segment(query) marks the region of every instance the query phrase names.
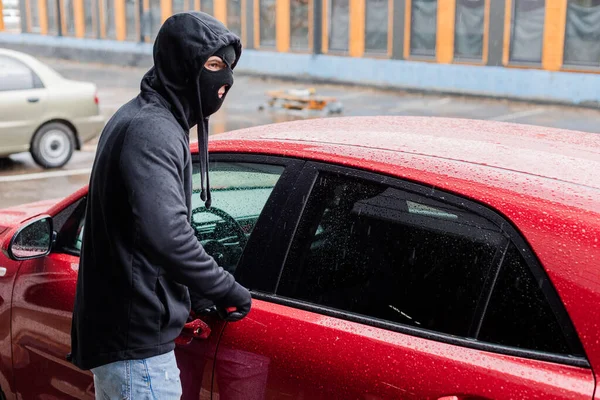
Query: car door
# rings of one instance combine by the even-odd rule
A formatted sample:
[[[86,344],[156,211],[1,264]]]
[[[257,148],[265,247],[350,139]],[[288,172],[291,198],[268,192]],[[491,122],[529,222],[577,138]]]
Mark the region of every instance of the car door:
[[[48,257],[23,262],[15,279],[12,316],[13,368],[17,395],[25,399],[90,399],[94,397],[93,377],[89,371],[81,371],[65,359],[70,350],[70,331],[81,245],[84,227],[85,199],[83,197],[53,218],[58,241]],[[199,196],[200,178],[198,165],[195,160],[193,172],[192,225],[205,248],[223,267],[233,272],[242,255],[249,260],[264,251],[263,246],[247,245],[256,236],[272,232],[269,225],[281,208],[273,205],[285,200],[287,182],[296,178],[302,163],[294,160],[284,160],[264,157],[223,155],[211,157],[211,174],[213,205],[210,209],[205,208]],[[185,330],[177,341],[176,354],[181,373],[184,398],[210,398],[214,354],[223,323],[209,311],[212,304],[192,293],[194,318],[190,318],[190,324],[197,318],[205,324]]]
[[[79,257],[86,202],[84,197],[77,200],[53,217],[54,228],[57,233],[56,242],[51,253],[45,257],[24,261],[18,271],[13,291],[13,303],[11,319],[13,366],[16,393],[18,398],[45,399],[94,399],[93,379],[90,372],[80,370],[67,360],[67,355],[70,351],[70,337],[72,313],[79,265]]]
[[[57,241],[51,253],[45,257],[24,261],[18,271],[13,291],[13,302],[11,320],[13,367],[17,398],[47,399],[93,399],[94,395],[91,373],[80,370],[67,360],[67,355],[70,351],[70,339],[71,321],[79,262],[80,243],[78,240],[82,231],[85,208],[85,198],[81,198],[53,217],[54,228],[57,233]]]
[[[274,232],[274,224],[278,219],[289,193],[289,189],[295,181],[303,163],[297,160],[263,156],[218,154],[211,156],[210,170],[212,202],[211,208],[206,208],[200,198],[200,179],[194,179],[192,205],[192,224],[198,239],[203,245],[206,251],[224,268],[235,275],[238,265],[246,263],[259,266],[267,250],[264,245]],[[179,339],[175,352],[180,370],[183,390],[182,400],[210,399],[216,346],[224,325],[211,311],[207,314],[205,310],[210,310],[212,303],[191,292],[190,296],[192,301],[192,311],[206,323],[195,338],[185,328],[183,334]],[[202,330],[210,330],[209,340],[204,339]],[[200,176],[196,165],[194,176]],[[198,362],[204,358],[207,362]]]
[[[32,137],[40,123],[39,119],[44,113],[47,95],[46,91],[40,79],[30,68],[20,61],[10,56],[0,54],[0,155],[23,151],[28,151]]]
[[[511,398],[592,399],[595,380],[573,327],[549,281],[528,246],[511,224],[493,211],[455,195],[388,177],[325,164],[308,163],[287,203],[269,252],[270,257],[259,266],[244,263],[237,272],[238,279],[252,289],[255,300],[250,315],[244,320],[226,325],[218,347],[213,388],[219,400],[246,399],[506,399]]]

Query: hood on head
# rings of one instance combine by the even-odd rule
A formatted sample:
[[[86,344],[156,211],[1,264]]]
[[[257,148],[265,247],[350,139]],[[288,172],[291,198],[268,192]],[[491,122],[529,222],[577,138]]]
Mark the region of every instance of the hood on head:
[[[200,75],[207,60],[221,48],[231,45],[235,52],[235,60],[229,67],[234,69],[241,55],[242,48],[240,39],[215,18],[205,13],[193,11],[175,14],[166,20],[159,31],[153,49],[154,66],[146,73],[141,84],[142,93],[156,92],[169,103],[172,113],[186,132],[193,126],[197,124],[200,159],[201,189],[201,199],[210,207],[210,196],[208,170],[208,116],[202,115],[202,89],[199,82]]]
[[[222,23],[210,15],[200,12],[186,12],[173,15],[167,19],[160,29],[154,44],[153,53],[154,65],[143,78],[141,87],[142,91],[156,91],[170,104],[172,112],[186,131],[205,118],[200,113],[201,99],[197,98],[203,89],[198,86],[198,80],[203,67],[209,57],[223,47],[232,45],[236,54],[235,62],[231,65],[232,70],[240,58],[242,49],[240,39],[226,28]]]

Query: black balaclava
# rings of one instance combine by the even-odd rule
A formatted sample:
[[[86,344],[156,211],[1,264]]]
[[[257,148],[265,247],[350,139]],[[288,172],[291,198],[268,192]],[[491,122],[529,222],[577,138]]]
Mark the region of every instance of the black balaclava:
[[[210,208],[212,201],[210,189],[210,179],[208,169],[209,164],[208,157],[208,117],[218,111],[222,105],[229,90],[234,82],[232,67],[236,64],[236,54],[233,45],[227,45],[217,50],[213,55],[222,59],[227,66],[219,71],[212,71],[203,67],[198,80],[198,97],[200,101],[201,114],[204,118],[204,121],[198,122],[197,131],[199,147],[200,163],[206,168],[201,168],[201,200],[205,202],[205,207]],[[225,85],[225,94],[219,99],[218,93],[219,89]],[[201,131],[201,124],[205,127]],[[205,146],[201,146],[204,142]]]
[[[196,124],[198,131],[198,145],[200,160],[201,198],[209,208],[211,200],[208,176],[208,116],[217,111],[225,98],[218,99],[218,89],[224,85],[230,87],[233,82],[233,71],[241,55],[242,49],[239,37],[227,29],[220,21],[205,13],[192,11],[173,15],[167,19],[159,31],[153,49],[154,65],[143,78],[141,85],[142,94],[148,96],[159,95],[169,103],[169,108],[186,133]],[[221,71],[209,71],[204,68],[204,64],[213,54],[221,57],[228,67]]]
[[[233,71],[231,68],[236,58],[234,49],[232,45],[228,45],[218,50],[213,55],[222,59],[227,67],[218,71],[214,71],[204,68],[200,74],[199,83],[201,90],[201,101],[202,113],[205,118],[217,112],[223,104],[225,97],[228,91],[234,83]],[[221,98],[218,97],[218,90],[225,85],[226,87],[225,95]]]

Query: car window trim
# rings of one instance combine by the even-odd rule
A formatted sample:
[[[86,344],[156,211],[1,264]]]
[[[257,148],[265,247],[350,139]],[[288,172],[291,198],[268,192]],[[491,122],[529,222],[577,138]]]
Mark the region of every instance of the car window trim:
[[[87,195],[78,199],[54,216],[52,220],[62,220],[62,223],[56,226],[57,236],[57,240],[52,250],[52,253],[60,253],[80,257],[80,251],[73,247],[72,246],[73,242],[76,237],[76,233],[79,223],[71,225],[65,231],[65,228],[71,220],[75,219],[80,222],[85,216],[87,197]]]
[[[469,336],[474,338],[478,337],[482,327],[485,315],[489,307],[496,283],[498,279],[505,256],[510,247],[511,241],[509,237],[506,237],[506,240],[498,250],[496,254],[491,268],[485,280],[481,296],[476,307],[471,327],[469,331]]]
[[[505,219],[508,224],[504,227],[509,235],[512,243],[523,258],[527,266],[537,282],[541,279],[546,279],[549,284],[545,285],[540,288],[545,299],[558,322],[559,327],[571,351],[575,352],[581,350],[585,355],[585,350],[565,307],[553,283],[527,241],[519,233],[509,220]],[[497,275],[499,275],[506,264],[503,262]],[[490,295],[490,300],[494,293],[496,281]],[[485,323],[485,315],[482,315],[481,324]]]
[[[288,188],[293,188],[306,160],[290,157],[275,156],[251,153],[211,152],[209,156],[209,162],[234,162],[277,165],[284,167],[284,170],[263,208],[239,261],[234,276],[239,283],[246,287],[267,292],[274,292],[275,282],[281,268],[280,258],[276,256],[276,251],[271,244],[276,241],[276,227],[285,211],[285,206],[292,191]],[[192,154],[192,162],[199,162],[199,154]],[[255,272],[258,268],[260,274]]]
[[[369,326],[438,342],[492,353],[560,364],[570,366],[591,369],[589,361],[583,357],[568,356],[507,346],[486,342],[481,342],[471,338],[461,337],[401,324],[340,310],[325,306],[268,293],[264,293],[252,290],[251,292],[254,299],[260,300],[305,311],[358,323]]]
[[[498,227],[508,239],[508,243],[513,243],[525,260],[527,265],[536,279],[543,277],[550,283],[541,288],[546,300],[557,319],[568,345],[572,351],[583,348],[572,322],[552,282],[527,242],[521,235],[511,220],[489,206],[457,194],[431,186],[426,186],[421,182],[399,178],[391,175],[363,170],[342,165],[313,161],[307,161],[297,180],[294,193],[289,197],[289,203],[285,207],[292,213],[286,221],[287,231],[278,225],[280,237],[287,247],[281,265],[276,285],[272,293],[277,293],[286,262],[292,247],[293,240],[299,227],[306,203],[321,172],[337,174],[378,183],[446,203],[452,206],[472,212],[483,217]],[[485,282],[477,305],[469,334],[476,333],[485,320],[486,303],[491,299],[496,282],[492,275],[499,275],[504,261],[504,254],[496,254]],[[484,348],[508,349],[519,354],[542,354],[542,358],[547,361],[546,353],[485,342]],[[566,356],[553,353],[549,356],[556,360],[578,360],[572,365],[589,366],[586,356]],[[465,338],[468,344],[476,338],[471,334],[472,338]],[[351,313],[334,310],[344,315]],[[376,319],[363,316],[359,319]],[[291,302],[305,303],[295,299]],[[315,305],[318,309],[327,307]],[[439,333],[443,338],[449,335]],[[419,327],[409,329],[419,331]]]

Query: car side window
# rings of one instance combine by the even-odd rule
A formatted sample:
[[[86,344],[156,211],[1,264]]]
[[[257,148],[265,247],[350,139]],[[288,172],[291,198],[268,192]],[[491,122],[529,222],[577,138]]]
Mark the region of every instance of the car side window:
[[[76,256],[80,256],[81,247],[81,243],[83,232],[83,227],[85,220],[85,211],[87,198],[83,197],[70,205],[60,212],[53,218],[54,228],[57,233],[56,242],[53,247],[53,252],[64,252]]]
[[[206,208],[200,197],[200,173],[199,164],[194,164],[193,177],[192,216],[190,221],[198,239],[202,244],[206,252],[212,256],[220,266],[233,273],[242,254],[249,237],[276,184],[284,171],[284,167],[279,165],[264,164],[245,162],[218,161],[210,163],[210,179],[212,199],[212,204],[210,208]]]
[[[220,265],[232,272],[237,264],[247,241],[272,191],[284,170],[284,166],[252,163],[214,162],[210,164],[212,205],[208,210],[200,199],[200,173],[199,166],[195,164],[193,171],[193,187],[191,224],[205,249]],[[62,245],[64,249],[78,254],[81,250],[84,230],[85,214],[85,201],[78,206],[78,212],[73,213],[68,222],[69,228],[61,233]]]
[[[520,251],[518,233],[508,233],[509,225],[498,216],[489,219],[465,207],[460,199],[431,198],[415,192],[416,188],[404,189],[347,174],[320,172],[308,197],[288,253],[276,294],[281,297],[326,307],[354,315],[466,338],[472,343],[485,343],[554,354],[581,357],[584,353],[571,322],[548,278],[527,249]]]
[[[578,340],[573,340],[570,345],[564,337],[573,330],[565,332],[563,328],[568,321],[559,322],[556,315],[545,297],[543,289],[551,286],[547,277],[535,277],[527,263],[513,243],[505,254],[505,260],[500,271],[477,340],[519,348],[566,355],[582,356],[584,353]]]
[[[10,91],[34,89],[35,88],[40,87],[41,82],[35,73],[31,69],[21,62],[9,56],[0,56],[0,91]]]
[[[413,326],[452,335],[467,336],[473,326],[477,306],[483,291],[486,278],[499,253],[505,248],[506,238],[494,224],[476,214],[427,197],[378,183],[349,176],[320,173],[311,192],[287,258],[277,292],[281,296],[304,301],[390,322]]]

